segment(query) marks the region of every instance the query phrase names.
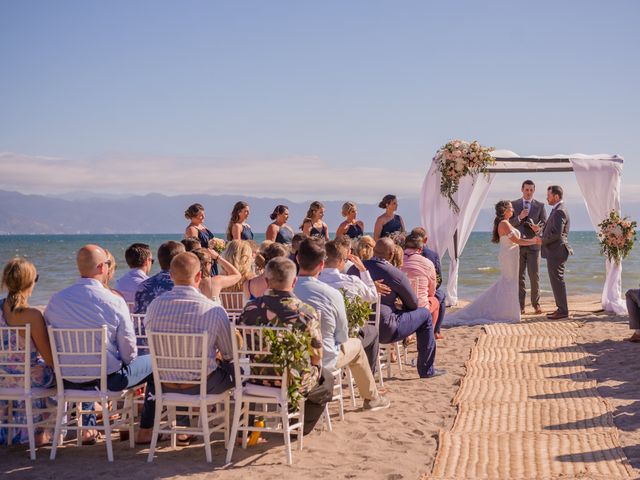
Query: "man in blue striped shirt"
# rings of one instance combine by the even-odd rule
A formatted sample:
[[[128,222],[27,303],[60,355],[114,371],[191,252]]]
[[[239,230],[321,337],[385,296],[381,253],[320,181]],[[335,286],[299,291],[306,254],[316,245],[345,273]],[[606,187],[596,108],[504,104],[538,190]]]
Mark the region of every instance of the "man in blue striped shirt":
[[[173,289],[158,296],[149,304],[144,321],[146,332],[177,333],[199,333],[208,332],[208,366],[207,391],[211,394],[219,394],[233,387],[234,383],[232,359],[231,327],[227,314],[220,304],[205,297],[198,289],[201,278],[200,261],[194,253],[184,252],[174,257],[171,262],[169,271],[174,284]],[[163,384],[163,391],[199,395],[201,386],[176,383]],[[138,437],[139,442],[151,436],[151,428],[147,425],[142,425]],[[189,419],[185,416],[180,416],[176,419],[180,425],[188,425]],[[199,378],[190,378],[177,374],[174,381],[189,380],[199,380]],[[182,364],[180,358],[175,358],[173,367],[180,368]],[[216,352],[220,353],[222,361],[216,359]],[[165,362],[164,366],[169,368],[173,366]]]

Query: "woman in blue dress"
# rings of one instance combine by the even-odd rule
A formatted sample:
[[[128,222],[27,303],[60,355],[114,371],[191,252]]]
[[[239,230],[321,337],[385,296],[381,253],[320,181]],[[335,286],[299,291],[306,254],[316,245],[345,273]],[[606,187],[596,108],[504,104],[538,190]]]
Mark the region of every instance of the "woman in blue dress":
[[[214,234],[204,225],[205,213],[204,207],[198,203],[190,205],[184,214],[186,219],[191,220],[185,231],[185,238],[197,238],[200,242],[201,247],[209,250],[214,260],[214,264],[212,266],[212,274],[217,276],[218,272],[217,262],[215,263],[220,255],[217,251],[210,247],[210,241],[214,238]]]
[[[28,305],[28,301],[38,279],[38,275],[35,266],[24,258],[14,258],[4,267],[1,285],[9,292],[5,299],[0,300],[0,327],[23,327],[30,324],[31,338],[27,339],[17,334],[4,335],[0,340],[3,344],[3,349],[9,353],[2,360],[16,363],[25,361],[23,356],[16,354],[12,359],[11,350],[19,347],[23,350],[25,342],[31,342],[31,387],[50,388],[54,384],[53,359],[45,322],[41,311]],[[21,373],[23,369],[8,365],[0,366],[2,374],[9,374],[0,377],[0,387],[13,388],[23,388],[21,377],[12,375]],[[13,428],[11,438],[7,438],[8,428],[0,428],[0,443],[18,444],[29,442],[27,428]],[[51,400],[44,398],[33,400],[33,407],[38,413],[34,413],[34,423],[41,422],[47,419],[48,413],[41,411],[48,407]],[[26,425],[25,406],[23,402],[13,401],[13,419],[8,420]],[[38,426],[35,433],[35,445],[38,446],[50,442],[50,432]],[[0,416],[7,415],[8,401],[0,401]]]
[[[228,241],[235,240],[253,240],[254,236],[250,226],[245,222],[249,216],[250,212],[249,204],[242,201],[238,201],[233,208],[228,226],[226,235]]]
[[[288,207],[285,205],[277,205],[270,216],[273,221],[268,227],[265,235],[267,240],[290,246],[294,235],[293,229],[287,224],[289,213]]]
[[[385,213],[379,216],[376,220],[374,228],[374,239],[377,241],[380,237],[394,237],[405,232],[405,228],[402,216],[395,214],[398,207],[397,197],[394,195],[389,194],[384,196],[382,200],[379,204],[379,208],[385,209]]]
[[[307,214],[300,227],[305,235],[312,237],[319,237],[326,241],[329,241],[328,228],[326,224],[322,219],[324,217],[325,209],[324,205],[320,201],[315,201],[310,204]]]
[[[355,203],[351,202],[347,202],[343,204],[341,212],[342,216],[346,218],[339,226],[336,232],[336,239],[341,237],[346,236],[353,240],[361,237],[364,233],[364,223],[360,220],[357,219],[357,207]]]

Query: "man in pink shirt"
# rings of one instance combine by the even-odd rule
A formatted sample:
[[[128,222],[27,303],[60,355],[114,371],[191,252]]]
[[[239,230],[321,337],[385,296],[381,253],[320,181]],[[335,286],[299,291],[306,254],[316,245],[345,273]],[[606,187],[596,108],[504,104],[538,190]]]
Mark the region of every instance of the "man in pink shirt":
[[[417,282],[416,294],[418,299],[418,306],[428,308],[432,315],[434,327],[438,320],[439,302],[435,296],[435,292],[437,287],[437,276],[435,266],[430,260],[422,256],[423,240],[420,236],[412,233],[406,237],[405,243],[403,263],[401,269],[409,278],[413,285]]]

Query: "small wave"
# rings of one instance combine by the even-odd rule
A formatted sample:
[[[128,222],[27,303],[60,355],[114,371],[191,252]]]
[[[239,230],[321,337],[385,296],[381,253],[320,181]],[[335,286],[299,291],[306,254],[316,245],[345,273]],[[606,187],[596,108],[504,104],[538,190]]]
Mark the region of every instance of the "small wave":
[[[495,267],[491,267],[487,266],[489,267],[478,267],[477,270],[479,271],[488,272],[492,272],[499,271],[499,269]]]

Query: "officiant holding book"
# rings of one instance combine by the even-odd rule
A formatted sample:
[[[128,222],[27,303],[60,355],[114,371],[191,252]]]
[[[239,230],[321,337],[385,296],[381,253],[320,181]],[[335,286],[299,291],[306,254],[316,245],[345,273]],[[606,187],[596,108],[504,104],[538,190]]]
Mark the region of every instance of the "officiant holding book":
[[[522,239],[532,239],[536,234],[530,226],[534,225],[541,227],[545,224],[547,217],[544,204],[534,199],[535,185],[532,180],[525,180],[521,185],[522,197],[511,202],[515,212],[509,221],[520,233]],[[543,314],[540,305],[539,271],[540,261],[540,245],[525,246],[521,245],[519,263],[519,298],[521,313],[525,314],[525,299],[526,295],[525,278],[525,271],[528,271],[531,288],[531,303],[536,314]]]

